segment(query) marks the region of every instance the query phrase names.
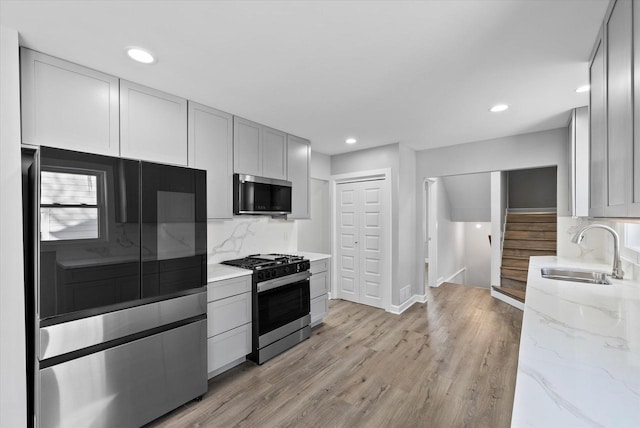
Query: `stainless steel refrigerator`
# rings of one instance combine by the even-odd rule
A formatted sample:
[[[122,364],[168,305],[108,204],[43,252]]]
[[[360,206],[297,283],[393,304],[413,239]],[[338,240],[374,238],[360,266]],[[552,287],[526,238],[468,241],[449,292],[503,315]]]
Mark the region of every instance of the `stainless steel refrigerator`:
[[[95,427],[140,426],[207,392],[206,303],[206,196],[205,171],[44,147],[23,147],[23,199],[28,343],[29,407],[33,424],[38,427],[87,426]]]

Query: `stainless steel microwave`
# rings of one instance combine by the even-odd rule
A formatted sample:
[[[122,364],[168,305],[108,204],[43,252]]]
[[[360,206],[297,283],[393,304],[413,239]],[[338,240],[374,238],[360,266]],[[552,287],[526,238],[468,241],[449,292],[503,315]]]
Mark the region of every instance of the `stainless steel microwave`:
[[[291,213],[292,199],[292,183],[288,181],[242,174],[234,174],[233,186],[233,206],[234,214],[249,214],[276,215],[281,216]]]

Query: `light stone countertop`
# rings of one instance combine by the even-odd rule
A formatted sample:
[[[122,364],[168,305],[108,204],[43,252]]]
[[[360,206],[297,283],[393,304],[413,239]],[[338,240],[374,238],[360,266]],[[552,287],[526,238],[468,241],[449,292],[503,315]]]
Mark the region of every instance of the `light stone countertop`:
[[[331,258],[330,254],[317,253],[311,252],[297,251],[293,253],[300,256],[301,256],[307,259],[311,262]]]
[[[531,257],[530,262],[519,353],[519,360],[511,427],[640,427],[640,284],[629,280],[613,280],[613,285],[601,285],[545,279],[540,276],[540,267],[567,267],[611,271],[611,264],[586,264],[574,260],[555,257]]]
[[[207,272],[208,282],[212,282],[224,280],[253,274],[252,273],[252,270],[239,268],[222,264],[208,264],[207,268]]]

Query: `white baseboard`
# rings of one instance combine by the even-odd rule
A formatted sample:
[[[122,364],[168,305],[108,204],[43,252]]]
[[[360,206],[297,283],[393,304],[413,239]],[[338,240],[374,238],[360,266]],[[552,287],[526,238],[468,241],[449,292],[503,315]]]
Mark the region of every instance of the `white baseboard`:
[[[425,294],[423,295],[412,295],[410,298],[400,305],[391,305],[388,312],[398,315],[402,313],[412,306],[415,303],[423,303],[427,302],[427,295]]]
[[[437,287],[438,286],[445,282],[449,282],[462,273],[466,271],[466,267],[464,267],[460,269],[447,278],[441,281],[442,277],[438,279]]]
[[[508,304],[514,307],[523,311],[524,311],[524,305],[523,303],[504,294],[496,291],[492,288],[491,291],[491,296]]]

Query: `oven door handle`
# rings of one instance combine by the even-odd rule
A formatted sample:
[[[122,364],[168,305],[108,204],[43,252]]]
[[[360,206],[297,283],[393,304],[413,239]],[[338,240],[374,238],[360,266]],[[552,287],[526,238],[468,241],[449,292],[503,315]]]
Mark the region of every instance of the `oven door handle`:
[[[265,281],[261,282],[257,284],[257,292],[259,293],[290,284],[301,281],[303,281],[311,277],[311,273],[309,271],[305,271],[283,277]]]

